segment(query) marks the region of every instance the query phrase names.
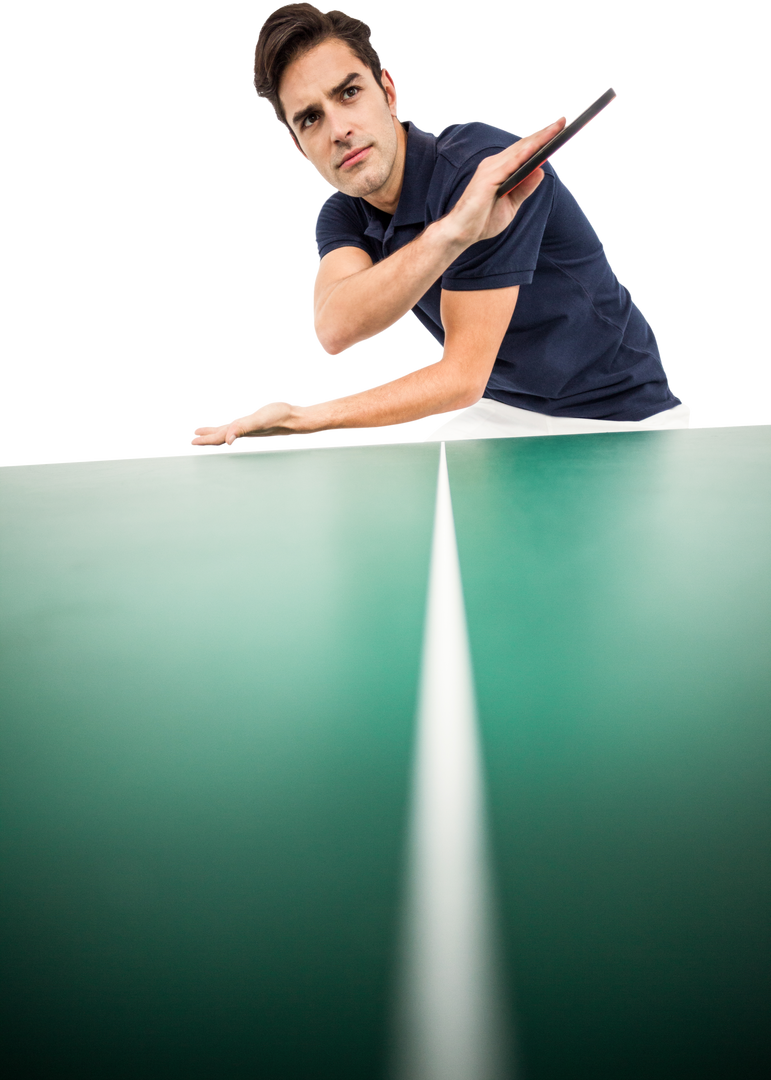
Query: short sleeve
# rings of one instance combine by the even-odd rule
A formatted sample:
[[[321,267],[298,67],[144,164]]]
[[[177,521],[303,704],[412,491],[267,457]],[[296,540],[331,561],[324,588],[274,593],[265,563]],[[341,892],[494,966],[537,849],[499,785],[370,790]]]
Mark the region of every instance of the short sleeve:
[[[354,199],[338,192],[333,195],[324,203],[318,217],[316,227],[316,238],[320,259],[337,248],[346,247],[358,247],[372,255],[364,233],[366,226],[366,220],[362,221],[360,211]]]
[[[554,199],[555,175],[548,164],[543,168],[546,175],[534,193],[525,200],[511,224],[500,235],[473,245],[451,264],[441,279],[442,288],[449,291],[467,291],[500,288],[531,283],[538,259],[541,244]],[[452,202],[457,201],[474,171],[470,169],[456,189],[457,193]]]

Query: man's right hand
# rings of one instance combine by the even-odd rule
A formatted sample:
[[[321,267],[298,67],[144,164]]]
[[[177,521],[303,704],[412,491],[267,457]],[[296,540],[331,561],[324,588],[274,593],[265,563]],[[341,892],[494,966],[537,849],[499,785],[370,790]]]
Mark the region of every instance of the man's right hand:
[[[510,225],[522,203],[535,191],[544,176],[543,169],[537,169],[505,196],[497,197],[498,187],[535,153],[544,146],[564,128],[566,122],[564,117],[540,131],[515,143],[501,152],[483,159],[452,211],[442,221],[449,235],[465,249],[476,242],[496,236]]]

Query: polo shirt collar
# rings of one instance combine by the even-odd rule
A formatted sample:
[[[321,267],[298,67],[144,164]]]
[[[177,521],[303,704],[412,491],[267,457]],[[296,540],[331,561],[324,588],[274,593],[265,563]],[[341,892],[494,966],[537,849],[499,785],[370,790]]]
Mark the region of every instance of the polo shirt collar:
[[[404,174],[401,194],[393,218],[385,226],[382,218],[371,205],[361,198],[361,203],[369,220],[364,234],[382,242],[390,241],[396,226],[423,224],[425,220],[427,198],[436,162],[436,137],[419,129],[412,123],[408,121],[403,125],[407,133]]]

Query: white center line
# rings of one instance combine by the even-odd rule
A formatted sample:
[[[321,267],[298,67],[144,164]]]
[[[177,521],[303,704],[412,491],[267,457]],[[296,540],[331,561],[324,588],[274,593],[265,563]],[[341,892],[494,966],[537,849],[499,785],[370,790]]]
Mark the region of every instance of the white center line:
[[[498,968],[485,837],[483,793],[472,674],[444,443],[441,447],[418,718],[418,733],[410,827],[407,896],[405,906],[396,1036],[395,1080],[511,1080],[515,1073]]]

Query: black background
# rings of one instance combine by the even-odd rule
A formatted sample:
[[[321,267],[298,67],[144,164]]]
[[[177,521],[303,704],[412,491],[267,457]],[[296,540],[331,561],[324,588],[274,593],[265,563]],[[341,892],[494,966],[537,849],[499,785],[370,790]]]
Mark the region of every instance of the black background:
[[[186,445],[193,424],[226,420],[276,396],[305,403],[370,386],[435,359],[437,348],[412,319],[334,361],[320,353],[310,329],[310,291],[315,262],[311,233],[315,212],[329,190],[295,154],[268,106],[254,99],[249,73],[256,30],[268,10],[236,5],[161,24],[127,23],[104,35],[104,49],[77,49],[41,123],[46,141],[46,188],[34,218],[40,240],[32,238],[19,279],[32,306],[5,411],[11,415],[4,461],[196,453]],[[367,5],[352,12],[373,22],[383,62],[393,69],[401,96],[401,114],[436,132],[449,121],[487,120],[524,134],[564,111],[571,115],[609,83],[617,84],[621,100],[557,158],[555,163],[594,221],[614,266],[658,332],[672,388],[693,406],[695,424],[766,421],[765,402],[743,388],[754,357],[736,348],[736,306],[726,296],[726,248],[731,241],[722,194],[704,166],[722,124],[705,125],[705,110],[715,91],[715,71],[707,50],[693,51],[683,31],[609,16],[587,23],[524,24],[510,4],[449,16],[408,5]],[[420,438],[440,421],[433,420],[404,428],[331,434],[246,447]]]

